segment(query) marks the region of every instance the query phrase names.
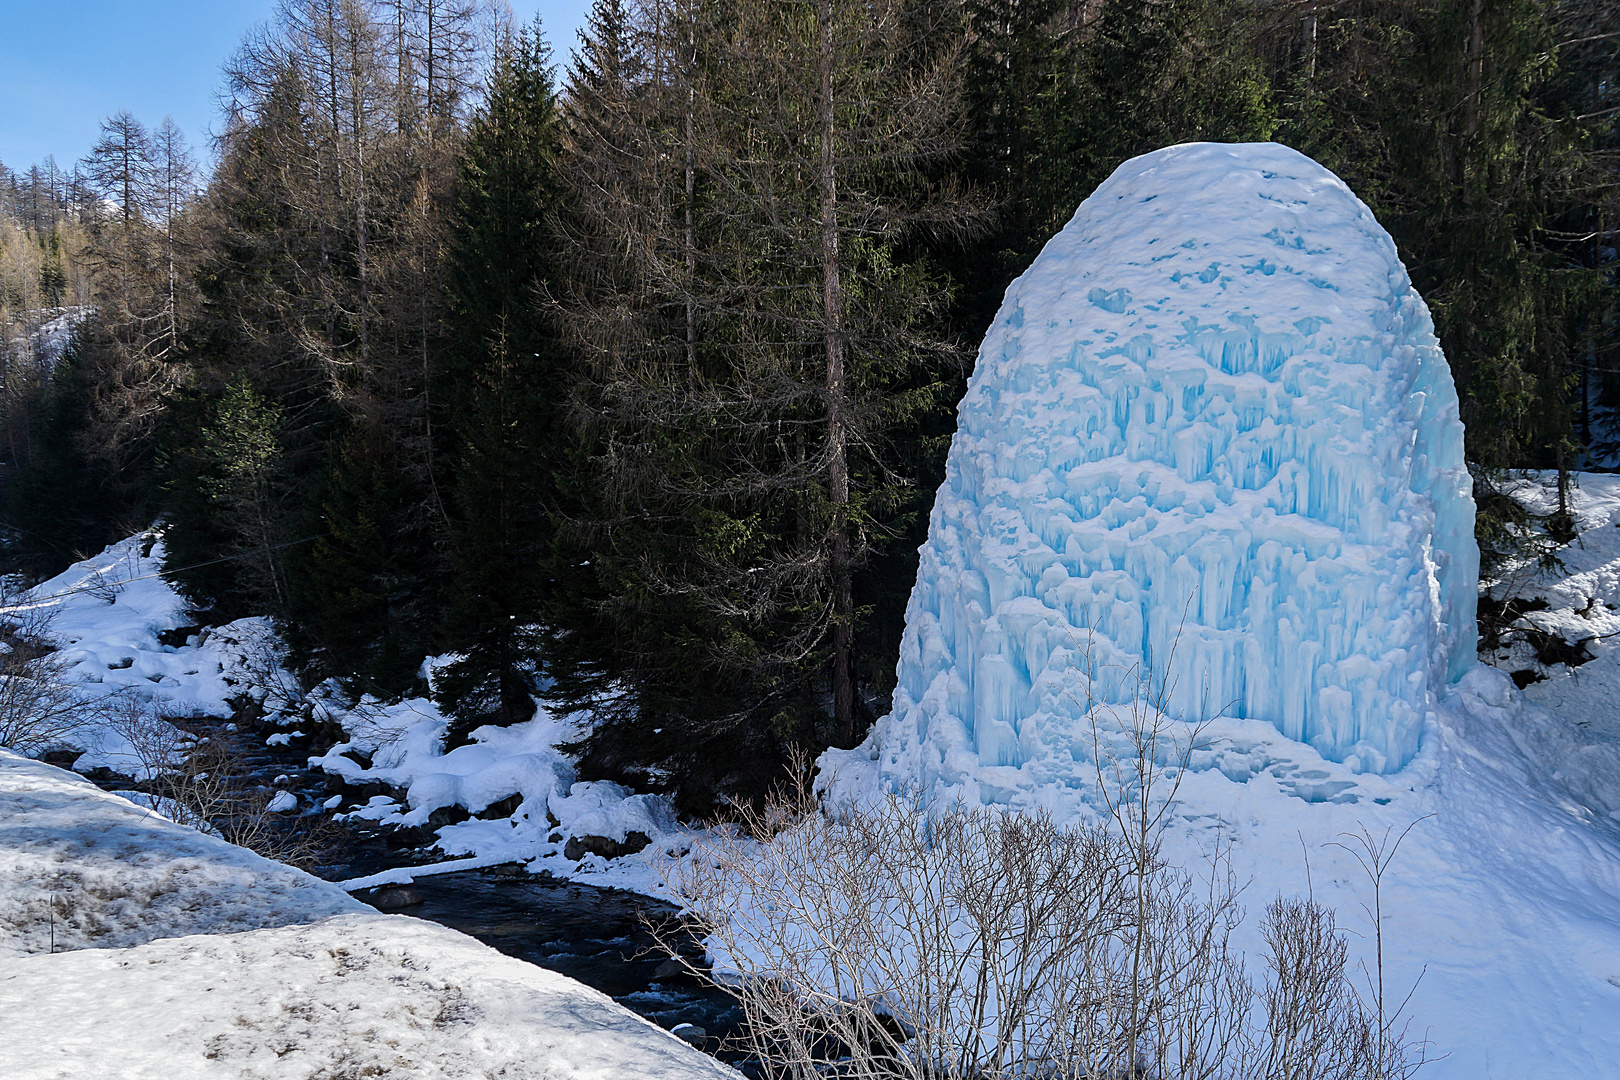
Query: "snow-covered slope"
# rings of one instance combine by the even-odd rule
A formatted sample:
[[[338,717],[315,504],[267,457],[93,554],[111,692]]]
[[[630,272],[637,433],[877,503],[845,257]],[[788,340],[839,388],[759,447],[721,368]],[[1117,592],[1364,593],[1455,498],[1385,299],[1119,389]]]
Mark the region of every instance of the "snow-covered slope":
[[[0,945],[0,957],[86,948],[123,948],[160,938],[202,932],[231,932],[300,923],[325,916],[367,910],[335,885],[156,815],[63,770],[0,750]]]
[[[896,776],[953,784],[977,766],[1046,769],[1055,781],[1073,765],[1075,721],[1088,701],[1126,702],[1138,691],[1133,669],[1177,663],[1170,710],[1183,717],[1218,713],[1260,719],[1359,771],[1392,772],[1412,758],[1437,693],[1472,665],[1476,548],[1456,395],[1424,304],[1411,287],[1387,234],[1338,178],[1297,152],[1272,144],[1195,144],[1165,149],[1122,164],[1006,293],[964,400],[908,611],[894,710],[875,740]]]
[[[1576,474],[1570,503],[1578,532],[1574,541],[1556,552],[1557,565],[1546,569],[1529,560],[1510,568],[1488,591],[1498,599],[1513,597],[1523,613],[1504,634],[1501,647],[1481,657],[1500,669],[1528,681],[1521,698],[1557,716],[1563,723],[1536,732],[1531,750],[1547,775],[1595,819],[1620,822],[1620,476],[1609,474]],[[1512,494],[1538,513],[1551,513],[1555,508],[1554,477],[1530,475],[1517,482]]]
[[[164,552],[160,528],[122,540],[33,588],[27,607],[47,614],[68,677],[86,699],[118,697],[168,716],[229,716],[244,698],[262,704],[271,742],[286,743],[314,721],[334,721],[350,739],[331,748],[315,762],[329,773],[358,786],[381,783],[405,793],[403,802],[378,794],[364,804],[340,799],[330,810],[395,826],[424,826],[436,811],[458,807],[476,817],[438,828],[439,847],[452,858],[441,871],[525,861],[533,870],[649,892],[667,892],[649,860],[663,850],[690,846],[667,801],[608,782],[577,781],[572,762],[555,745],[578,737],[578,718],[557,717],[541,705],[533,721],[507,728],[486,727],[473,732],[474,742],[446,753],[441,742],[448,722],[429,698],[350,702],[329,683],[307,694],[283,665],[285,651],[268,619],[251,617],[202,631],[179,643],[171,632],[189,622],[184,599],[160,576]],[[121,724],[100,722],[87,725],[64,740],[85,752],[73,764],[80,773],[102,768],[141,778],[148,766]],[[634,833],[649,838],[645,853],[609,860],[595,854],[566,858],[570,839],[589,836],[625,843]],[[430,869],[407,868],[371,876],[358,885],[410,880]],[[423,667],[431,680],[434,658]]]
[[[160,576],[164,554],[160,532],[150,530],[118,542],[31,589],[26,607],[49,618],[48,634],[58,642],[67,678],[90,700],[120,695],[127,701],[149,703],[166,716],[231,716],[231,698],[244,694],[262,700],[276,695],[278,681],[295,688],[293,677],[280,670],[281,649],[267,619],[245,619],[206,631],[178,644],[164,644],[159,636],[188,624],[185,600]],[[103,768],[140,778],[147,766],[115,724],[89,725],[67,740],[85,752],[74,765],[81,773]]]
[[[507,957],[452,930],[405,916],[341,915],[308,925],[233,934],[168,939],[125,950],[93,950],[8,961],[0,976],[0,1057],[7,1080],[72,1080],[111,1076],[149,1080],[236,1080],[240,1078],[385,1077],[401,1080],[497,1077],[514,1080],[696,1080],[737,1075],[597,992],[559,974]]]
[[[0,1034],[0,1074],[8,1079],[113,1076],[170,1080],[331,1076],[570,1078],[609,1080],[729,1076],[728,1070],[608,998],[566,977],[502,955],[462,934],[420,920],[374,913],[332,884],[163,819],[62,770],[0,751]]]
[[[1195,868],[1225,850],[1252,912],[1278,894],[1315,894],[1354,931],[1353,960],[1376,972],[1375,930],[1382,929],[1384,983],[1434,1060],[1421,1075],[1439,1078],[1587,1078],[1620,1069],[1620,738],[1535,705],[1535,698],[1577,712],[1552,678],[1521,695],[1506,674],[1475,663],[1473,517],[1449,372],[1387,236],[1338,178],[1284,147],[1194,145],[1164,150],[1124,164],[1010,290],[969,387],[910,606],[893,709],[858,750],[824,755],[820,784],[833,800],[857,803],[895,789],[927,799],[1050,809],[1061,821],[1106,818],[1101,783],[1132,785],[1128,729],[1155,733],[1157,769],[1177,786],[1164,843],[1171,861]],[[1404,833],[1378,893],[1346,845],[1358,833],[1389,845]],[[1620,604],[1620,571],[1570,552],[1587,594]],[[1610,529],[1603,508],[1590,506],[1582,527]],[[1580,708],[1614,716],[1614,704],[1601,694]],[[1263,949],[1250,921],[1242,943],[1252,957]]]

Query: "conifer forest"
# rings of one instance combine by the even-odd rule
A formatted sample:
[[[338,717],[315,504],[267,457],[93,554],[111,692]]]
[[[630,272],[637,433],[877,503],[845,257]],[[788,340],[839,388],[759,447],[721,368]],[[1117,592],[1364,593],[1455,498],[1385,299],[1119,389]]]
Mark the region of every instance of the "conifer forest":
[[[1003,292],[1099,183],[1127,158],[1177,142],[1276,140],[1327,165],[1376,212],[1430,309],[1461,396],[1485,562],[1508,550],[1529,512],[1502,485],[1515,470],[1602,471],[1620,466],[1620,4],[1592,0],[597,0],[576,46],[483,0],[285,0],[225,64],[218,141],[197,147],[170,121],[118,112],[84,161],[0,167],[0,569],[38,578],[161,519],[170,577],[208,619],[272,614],[304,678],[387,700],[419,691],[424,657],[455,654],[433,687],[454,744],[482,725],[528,721],[536,701],[595,717],[573,751],[582,775],[665,792],[693,814],[765,788],[790,757],[855,745],[889,704],[907,601],[967,375]]]

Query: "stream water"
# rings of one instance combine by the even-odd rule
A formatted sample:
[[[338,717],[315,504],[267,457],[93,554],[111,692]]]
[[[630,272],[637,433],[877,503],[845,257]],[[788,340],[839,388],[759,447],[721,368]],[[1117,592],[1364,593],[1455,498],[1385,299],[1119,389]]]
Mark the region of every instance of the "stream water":
[[[726,1040],[738,1034],[741,1016],[732,998],[686,973],[671,973],[667,955],[655,938],[652,925],[674,926],[675,907],[638,894],[537,877],[514,865],[420,877],[409,887],[414,904],[389,910],[433,921],[473,936],[506,954],[566,975],[598,990],[665,1029],[691,1024],[704,1033],[686,1032],[687,1041],[752,1075],[755,1071],[744,1056],[726,1047]],[[310,811],[328,797],[325,773],[308,767],[308,746],[265,746],[264,733],[207,720],[187,726],[227,745],[244,787],[292,791],[306,811],[301,823],[322,820]],[[313,871],[329,880],[342,880],[397,867],[419,865],[439,859],[430,847],[407,848],[379,828],[338,825],[323,830],[324,863]],[[128,780],[104,776],[96,779],[105,788],[129,788]],[[682,943],[683,955],[696,958],[702,950],[689,938]]]

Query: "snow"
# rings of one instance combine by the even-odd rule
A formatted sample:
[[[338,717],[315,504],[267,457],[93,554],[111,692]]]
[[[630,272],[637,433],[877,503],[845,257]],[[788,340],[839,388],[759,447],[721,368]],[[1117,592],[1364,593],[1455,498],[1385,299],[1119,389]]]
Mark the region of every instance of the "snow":
[[[54,935],[55,949],[124,948],[205,928],[217,933],[278,926],[364,909],[334,885],[166,819],[67,772],[0,750],[0,821],[7,823],[0,851],[0,957],[49,952]]]
[[[351,814],[394,826],[426,826],[433,812],[456,805],[477,816],[514,795],[521,797],[516,811],[439,827],[438,845],[456,867],[522,862],[555,876],[667,895],[654,861],[663,852],[689,847],[689,832],[680,826],[666,800],[606,782],[579,782],[572,761],[555,746],[579,736],[579,718],[557,717],[542,707],[526,724],[477,729],[472,743],[445,754],[441,742],[449,723],[429,698],[349,703],[331,683],[306,694],[284,666],[285,651],[268,619],[250,618],[201,631],[179,646],[162,645],[158,634],[188,625],[186,603],[160,575],[164,550],[160,528],[121,541],[32,589],[28,606],[49,612],[68,676],[87,699],[123,699],[167,716],[229,716],[245,697],[263,705],[267,722],[289,728],[265,736],[266,746],[286,746],[306,736],[304,721],[336,720],[349,738],[313,762],[352,783],[382,782],[407,792],[405,807],[381,796]],[[81,773],[103,768],[142,780],[152,765],[130,741],[127,727],[104,720],[72,734],[64,742],[86,752],[73,765]],[[593,854],[577,861],[564,858],[567,841],[574,836],[602,836],[620,842],[636,831],[653,841],[645,852],[609,861]],[[446,658],[430,658],[423,667],[428,678]],[[418,868],[390,877],[403,882],[428,871]],[[356,751],[372,759],[368,768],[345,754]],[[340,800],[322,805],[327,812],[341,808]]]
[[[28,318],[40,318],[38,324],[25,328],[25,333],[13,337],[8,341],[0,338],[0,352],[4,352],[7,345],[15,356],[27,357],[31,351],[34,362],[42,372],[51,372],[69,343],[75,328],[94,313],[95,308],[86,306],[68,306],[34,312]]]
[[[166,801],[137,792],[107,793],[65,771],[0,750],[0,957],[0,1036],[7,1077],[151,1076],[196,1077],[363,1075],[457,1078],[476,1075],[621,1080],[733,1075],[730,1071],[600,994],[564,977],[508,958],[454,931],[401,916],[383,916],[353,900],[345,889],[165,819]],[[330,684],[306,694],[283,665],[284,651],[269,621],[255,618],[201,631],[180,645],[163,645],[158,635],[190,624],[185,602],[161,577],[161,529],[121,541],[34,588],[22,606],[54,616],[49,628],[77,691],[89,702],[129,704],[143,716],[230,715],[245,698],[263,705],[269,725],[339,720],[391,781],[409,789],[421,778],[423,802],[436,787],[477,809],[521,790],[537,795],[532,813],[460,825],[462,846],[489,852],[397,877],[536,858],[556,875],[589,874],[604,883],[658,887],[647,858],[570,863],[547,837],[546,807],[553,782],[565,816],[612,832],[614,793],[621,797],[625,827],[673,822],[650,797],[573,781],[572,765],[551,743],[574,729],[545,715],[520,730],[483,729],[479,743],[446,756],[438,744],[446,722],[429,701],[347,703]],[[145,778],[151,764],[110,709],[65,740],[84,752],[74,767]],[[270,809],[295,811],[296,795],[282,790]],[[333,754],[329,768],[365,773],[354,761]],[[370,805],[402,819],[394,800],[376,796]],[[290,743],[303,730],[273,735]]]
[[[44,322],[34,331],[32,340],[36,357],[46,371],[52,370],[69,343],[75,328],[94,313],[94,308],[86,306],[58,308],[55,315]]]
[[[118,700],[147,707],[164,716],[231,716],[233,699],[251,695],[273,713],[295,706],[296,680],[281,668],[282,649],[268,620],[252,617],[199,633],[186,646],[163,645],[158,634],[188,625],[186,601],[160,576],[164,551],[160,531],[152,530],[127,538],[32,588],[25,607],[50,617],[49,632],[67,669],[66,676],[87,700]],[[102,768],[143,780],[152,766],[131,743],[126,726],[104,722],[89,725],[64,741],[85,753],[74,764],[81,773]]]
[[[1392,772],[1412,759],[1437,695],[1472,664],[1476,548],[1456,395],[1429,318],[1386,233],[1342,182],[1309,159],[1276,144],[1173,146],[1128,162],[1095,192],[1010,290],[985,342],[963,403],[908,612],[893,716],[880,727],[884,753],[922,761],[930,782],[954,783],[973,768],[1065,759],[1082,702],[1122,703],[1136,694],[1135,670],[1176,660],[1190,675],[1169,687],[1175,714],[1255,717],[1359,771]]]
[[[541,705],[532,720],[508,727],[483,726],[472,733],[472,742],[445,753],[442,742],[448,723],[429,698],[412,698],[388,705],[368,698],[337,717],[350,738],[311,762],[354,785],[377,781],[405,791],[405,806],[382,795],[347,813],[350,817],[397,826],[426,826],[435,812],[455,805],[476,816],[516,796],[519,804],[511,813],[472,818],[437,828],[436,848],[454,858],[436,867],[400,868],[344,883],[357,889],[387,882],[404,883],[424,874],[516,862],[526,863],[531,871],[659,895],[668,895],[658,864],[661,855],[690,848],[691,831],[681,826],[667,800],[606,781],[579,781],[572,761],[555,747],[578,737],[580,718],[557,716]],[[638,832],[651,842],[645,850],[610,861],[594,854],[572,861],[563,854],[571,837],[598,836],[622,843]],[[430,658],[423,667],[428,678],[449,658]],[[372,759],[368,767],[355,760],[356,752]]]
[[[26,1061],[8,1052],[6,1075],[12,1080],[118,1075],[184,1080],[235,1077],[389,1076],[394,1078],[499,1076],[516,1080],[642,1080],[649,1077],[689,1080],[737,1075],[600,994],[558,974],[507,957],[453,931],[403,916],[349,915],[301,926],[229,935],[174,938],[130,949],[32,957],[9,964],[0,979],[0,1037],[8,1047],[30,1046]]]
[[[1518,635],[1486,660],[1503,670],[1542,676],[1523,689],[1523,699],[1560,717],[1565,723],[1538,732],[1534,752],[1562,787],[1576,794],[1578,804],[1597,816],[1620,822],[1620,710],[1614,706],[1620,698],[1620,475],[1577,474],[1570,501],[1578,532],[1575,542],[1557,551],[1558,567],[1545,571],[1532,562],[1508,568],[1491,593],[1547,603],[1546,609],[1526,612],[1516,623],[1571,643],[1581,643],[1592,660],[1572,667],[1563,663],[1542,667],[1531,644]],[[1528,476],[1515,485],[1514,495],[1537,512],[1550,513],[1556,506],[1551,477]]]
[[[597,992],[563,976],[505,956],[457,932],[418,920],[374,913],[334,885],[166,820],[59,769],[0,750],[0,820],[7,822],[0,863],[0,1031],[7,1080],[116,1075],[188,1078],[352,1076],[565,1078],[627,1080],[729,1076],[733,1073]]]
[[[1595,639],[1596,661],[1517,691],[1508,675],[1475,662],[1473,509],[1450,376],[1389,238],[1337,177],[1276,145],[1172,147],[1122,165],[1008,292],[965,397],[907,616],[893,708],[858,749],[824,754],[818,784],[836,807],[902,791],[934,806],[956,802],[1049,810],[1062,822],[1106,819],[1099,785],[1112,782],[1134,725],[1157,731],[1155,767],[1178,784],[1164,842],[1169,860],[1195,869],[1223,850],[1253,912],[1277,895],[1315,895],[1353,929],[1352,962],[1376,967],[1373,885],[1343,846],[1350,834],[1407,835],[1380,889],[1385,981],[1429,1053],[1428,1078],[1585,1077],[1620,1054],[1620,731],[1609,687],[1620,689],[1620,652]],[[1620,483],[1585,477],[1576,504],[1585,534],[1543,589],[1551,607],[1526,617],[1566,635],[1620,632]],[[1251,918],[1239,935],[1251,957],[1262,950]]]

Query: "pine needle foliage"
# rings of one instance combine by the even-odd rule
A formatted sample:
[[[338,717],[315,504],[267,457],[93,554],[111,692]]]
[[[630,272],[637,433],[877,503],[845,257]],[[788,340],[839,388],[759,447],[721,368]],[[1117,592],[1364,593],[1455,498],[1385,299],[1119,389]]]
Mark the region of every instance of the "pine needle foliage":
[[[436,699],[454,718],[447,743],[456,744],[481,723],[508,725],[530,719],[543,659],[543,635],[535,622],[546,600],[558,456],[566,440],[560,410],[569,393],[570,359],[540,304],[542,291],[555,276],[559,255],[550,223],[562,198],[559,131],[549,52],[537,22],[508,38],[497,54],[485,104],[474,117],[463,148],[447,265],[449,343],[442,367],[453,460],[447,478],[451,575],[444,612],[444,642],[460,656],[437,676]]]

